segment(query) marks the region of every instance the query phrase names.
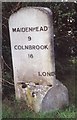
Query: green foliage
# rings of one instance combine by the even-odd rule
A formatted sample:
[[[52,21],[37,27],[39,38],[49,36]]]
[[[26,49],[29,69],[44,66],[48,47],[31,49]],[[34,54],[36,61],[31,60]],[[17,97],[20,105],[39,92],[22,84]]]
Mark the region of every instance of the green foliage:
[[[75,118],[77,116],[75,116],[77,112],[77,109],[76,111],[75,106],[72,105],[72,106],[68,108],[64,111],[61,112],[61,110],[58,114],[60,119],[61,118]]]
[[[57,110],[52,112],[48,112],[40,115],[43,117],[46,118],[75,118],[75,115],[77,111],[76,110],[75,106],[73,105],[71,105],[71,106],[62,110]]]
[[[4,109],[3,107],[3,118],[13,118],[14,114],[14,110],[13,112],[12,109],[10,107],[6,106],[5,107]]]
[[[74,105],[72,105],[68,107],[61,110],[57,110],[52,112],[53,111],[47,112],[42,112],[36,113],[33,111],[32,111],[27,107],[25,102],[24,101],[20,102],[16,102],[16,100],[14,103],[8,100],[5,100],[7,101],[3,103],[3,116],[2,114],[3,118],[75,118],[75,114],[77,113],[77,110]],[[7,104],[5,103],[8,102]]]

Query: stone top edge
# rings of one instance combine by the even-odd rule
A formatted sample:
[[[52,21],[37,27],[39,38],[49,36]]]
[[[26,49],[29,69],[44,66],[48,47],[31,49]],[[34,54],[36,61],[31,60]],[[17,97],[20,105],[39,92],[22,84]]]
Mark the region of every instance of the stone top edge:
[[[35,9],[36,11],[36,9],[45,13],[46,14],[48,14],[52,16],[52,10],[51,12],[50,8],[44,7],[23,7],[21,8],[17,11],[10,15],[9,20],[9,22],[11,18],[19,12],[25,10],[31,9]]]

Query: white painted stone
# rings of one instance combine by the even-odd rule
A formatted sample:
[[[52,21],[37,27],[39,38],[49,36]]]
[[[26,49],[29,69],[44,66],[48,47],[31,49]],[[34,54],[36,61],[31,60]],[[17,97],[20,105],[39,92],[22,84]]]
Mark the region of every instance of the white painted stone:
[[[55,96],[54,93],[57,87],[54,87],[59,83],[57,82],[56,81],[55,74],[55,70],[54,51],[53,30],[52,15],[52,11],[51,13],[50,9],[42,7],[25,7],[27,8],[22,8],[18,11],[9,17],[9,27],[11,44],[12,58],[13,64],[14,78],[15,88],[16,98],[26,100],[28,106],[35,110],[35,112],[44,111],[44,107],[45,109],[45,111],[51,109],[54,104],[54,109],[56,109],[56,103],[53,104]],[[65,92],[65,94],[63,92],[65,88],[63,86],[63,88],[60,94],[57,92],[60,92],[61,91],[57,91],[56,95],[59,94],[58,102],[58,104],[60,100],[63,96],[62,102],[61,100],[61,106],[63,106],[65,102],[66,106],[67,105],[68,99],[67,92]],[[49,103],[47,109],[46,108],[44,103],[47,103],[47,99],[48,97],[49,99]],[[64,101],[64,96],[66,96],[67,99]],[[52,91],[52,94],[50,94],[49,90]],[[62,87],[62,85],[59,85],[59,87]],[[58,107],[59,108],[60,108],[59,104]]]
[[[51,16],[52,14],[48,8],[44,8],[40,7],[36,8],[32,8],[28,7],[30,8],[22,8],[16,13],[12,14],[9,20],[9,26],[11,42],[11,47],[12,53],[13,65],[14,75],[15,87],[17,84],[17,82],[22,81],[27,82],[31,81],[38,82],[36,81],[40,82],[40,79],[42,83],[47,81],[52,84],[55,77],[55,74],[53,77],[53,72],[55,72],[55,71],[54,52],[53,43],[53,28],[52,23],[50,20],[52,16]],[[13,32],[12,28],[13,30],[15,27],[17,31],[17,28],[22,28],[24,27],[26,31],[24,32]],[[30,50],[25,49],[25,45],[29,45],[34,46],[32,45],[38,46],[34,49]],[[29,27],[31,30],[31,27],[36,30],[30,31],[29,32]],[[34,58],[29,58],[29,57],[32,53],[33,57]],[[42,26],[43,31],[39,29],[41,29]],[[47,31],[44,31],[44,27],[45,29]],[[31,38],[30,42],[29,40],[31,36]],[[52,43],[52,47],[51,45]],[[40,49],[39,47],[40,45]],[[21,46],[23,47],[20,47]]]

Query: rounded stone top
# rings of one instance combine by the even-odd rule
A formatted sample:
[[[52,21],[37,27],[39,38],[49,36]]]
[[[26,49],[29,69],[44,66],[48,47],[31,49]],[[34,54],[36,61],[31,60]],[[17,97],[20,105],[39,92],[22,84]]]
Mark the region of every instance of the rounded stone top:
[[[41,12],[48,15],[52,16],[52,12],[49,8],[45,7],[24,7],[22,8],[21,8],[16,12],[11,15],[9,19],[9,22],[11,18],[12,19],[17,13],[18,15],[24,12],[25,13],[32,12],[32,9],[34,13],[35,11],[38,12],[38,15],[40,11]],[[37,14],[36,15],[37,17]],[[22,18],[21,17],[21,19],[22,19]]]

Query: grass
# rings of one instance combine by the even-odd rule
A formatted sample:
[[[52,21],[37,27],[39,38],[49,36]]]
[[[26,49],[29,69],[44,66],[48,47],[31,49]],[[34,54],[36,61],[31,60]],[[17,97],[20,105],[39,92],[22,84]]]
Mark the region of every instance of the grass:
[[[66,74],[63,79],[59,78],[61,79],[57,78],[68,88],[69,95],[69,99],[70,103],[68,107],[58,110],[51,112],[53,111],[47,112],[42,112],[44,113],[38,112],[40,113],[35,113],[35,112],[29,109],[24,101],[18,102],[13,98],[9,100],[6,98],[3,100],[3,106],[2,117],[4,118],[8,118],[6,119],[11,118],[35,118],[33,119],[40,118],[44,119],[47,118],[65,118],[67,120],[67,118],[72,118],[69,120],[73,120],[73,118],[77,118],[77,108],[75,106],[76,99],[77,93],[75,87],[77,87],[76,85],[75,78],[76,76],[77,78],[77,75],[75,76],[74,66],[72,66],[71,72]]]
[[[52,112],[53,111],[47,112],[42,112],[44,113],[38,112],[40,113],[35,113],[35,112],[31,110],[27,107],[25,102],[23,101],[24,102],[20,101],[22,102],[12,101],[6,99],[3,103],[3,113],[2,111],[3,115],[2,113],[2,118],[73,118],[77,117],[75,116],[77,113],[77,108],[76,110],[75,105],[72,105],[66,108],[59,110],[54,111]]]
[[[48,112],[40,113],[42,112],[36,113],[28,108],[25,102],[24,101],[18,102],[13,98],[10,100],[9,101],[6,97],[3,101],[3,105],[2,118],[8,118],[6,119],[11,118],[35,118],[33,119],[39,118],[43,118],[41,119],[48,118],[63,118],[68,119],[66,118],[71,118],[71,120],[73,120],[73,118],[77,118],[77,108],[75,108],[75,94],[76,96],[75,91],[75,87],[74,76],[72,75],[73,76],[68,77],[70,76],[66,76],[65,81],[63,81],[63,85],[64,83],[67,87],[69,92],[69,97],[70,105],[66,108],[59,110],[54,111],[52,112],[53,111]]]

